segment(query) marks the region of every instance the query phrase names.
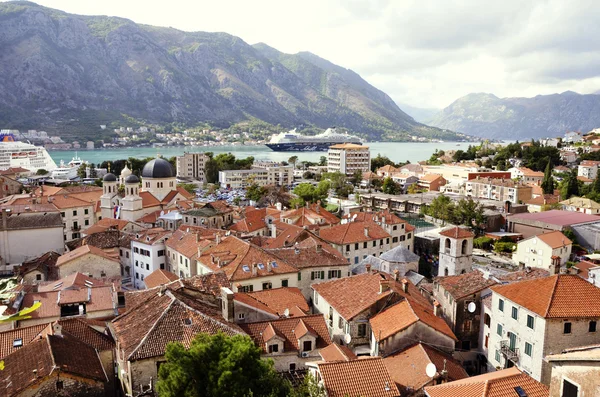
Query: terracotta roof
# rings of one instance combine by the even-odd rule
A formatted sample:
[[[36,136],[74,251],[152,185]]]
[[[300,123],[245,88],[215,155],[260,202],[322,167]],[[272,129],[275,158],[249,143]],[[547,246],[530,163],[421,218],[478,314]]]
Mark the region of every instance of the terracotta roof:
[[[571,206],[588,209],[600,209],[600,203],[598,203],[588,198],[580,197],[572,197],[567,200],[561,201],[560,204]]]
[[[83,274],[78,272],[69,275],[58,280],[40,283],[38,287],[38,292],[42,292],[55,291],[62,290],[70,288],[81,288],[89,286],[97,286],[110,285],[110,283],[107,283],[102,280],[94,279]]]
[[[330,149],[368,149],[368,146],[361,145],[357,144],[349,143],[343,143],[341,144],[337,144],[330,146]]]
[[[171,236],[172,232],[159,227],[155,228],[151,228],[138,231],[132,238],[132,240],[143,244],[150,245],[159,244],[163,243],[165,238],[169,238]]]
[[[425,307],[430,306],[428,300],[421,295],[419,291],[412,283],[408,282],[408,293],[403,292],[401,282],[395,282],[390,275],[383,273],[364,273],[359,275],[313,284],[311,287],[325,300],[347,321],[349,321],[356,316],[380,301],[388,299],[390,294],[397,294],[399,300],[409,297]],[[381,281],[388,282],[390,288],[382,293],[380,293],[380,288]]]
[[[124,234],[118,230],[112,229],[106,229],[106,230],[88,235],[76,240],[67,243],[67,246],[72,250],[73,250],[84,245],[88,245],[96,247],[101,249],[105,249],[119,247]]]
[[[430,183],[435,181],[441,178],[443,180],[444,180],[443,176],[438,174],[428,174],[424,175],[419,178],[419,182],[428,182]]]
[[[47,201],[60,210],[73,208],[86,207],[93,207],[100,198],[102,191],[100,191],[94,194],[97,196],[94,200],[86,200],[75,195],[54,195]]]
[[[2,332],[0,332],[0,359],[1,359],[32,342],[47,326],[47,324],[39,324],[27,327],[22,327]],[[16,346],[14,342],[18,342]]]
[[[109,254],[103,250],[99,248],[89,245],[85,245],[72,251],[66,253],[62,255],[57,259],[56,266],[60,267],[61,266],[76,259],[83,257],[87,255],[92,255],[110,260],[119,263],[119,259]]]
[[[354,222],[370,221],[379,222],[387,224],[404,224],[408,225],[408,222],[404,220],[388,210],[373,212],[352,212],[348,214],[343,217],[345,219],[350,219],[354,218]]]
[[[558,203],[558,196],[552,195],[541,195],[524,202],[528,205],[535,205],[540,206],[545,205],[554,204]]]
[[[56,370],[85,378],[103,382],[108,381],[99,358],[94,348],[72,337],[65,335],[61,336],[49,335],[44,338],[29,344],[4,358],[4,368],[0,382],[0,387],[4,392],[4,396],[18,396],[27,388],[38,382],[40,378],[44,378],[50,375]],[[74,350],[78,354],[73,354]]]
[[[266,342],[272,338],[273,334],[278,336],[284,340],[284,352],[301,351],[301,346],[299,346],[298,339],[308,333],[316,335],[316,348],[321,349],[331,344],[329,333],[324,317],[320,314],[307,316],[286,318],[268,321],[245,324],[240,325],[243,330],[253,339],[257,346],[266,352]]]
[[[342,361],[327,363],[318,363],[318,368],[323,381],[328,397],[364,396],[375,397],[395,397],[401,395],[395,383],[391,377],[381,357],[371,357],[346,362]]]
[[[153,194],[147,191],[142,191],[138,193],[140,194],[139,195],[142,200],[142,207],[144,208],[155,207],[159,207],[161,203]]]
[[[600,266],[600,265],[587,261],[583,260],[574,265],[573,267],[577,269],[578,271],[577,275],[580,277],[584,279],[588,279],[589,277],[589,270],[597,267]]]
[[[456,239],[461,238],[467,238],[474,237],[474,233],[470,230],[464,227],[454,226],[442,230],[439,234],[441,234],[440,235]]]
[[[300,208],[281,212],[280,219],[288,223],[290,222],[298,226],[323,225],[339,224],[341,220],[321,206],[320,203],[312,203]]]
[[[553,249],[562,247],[567,246],[572,244],[572,241],[568,238],[560,231],[552,231],[552,232],[541,234],[519,241],[518,245],[519,244],[525,241],[532,239],[538,239]]]
[[[521,168],[517,168],[523,173],[524,176],[535,177],[544,177],[544,173],[539,171],[534,171],[529,168],[525,167],[519,167]]]
[[[533,224],[537,222],[560,226],[567,226],[575,224],[594,222],[599,221],[600,217],[596,215],[585,214],[577,212],[557,210],[552,210],[536,213],[521,213],[508,215],[506,219],[510,222]]]
[[[600,288],[594,286],[576,275],[555,275],[545,278],[523,281],[505,285],[491,287],[494,292],[532,311],[545,318],[577,318],[600,317]]]
[[[234,281],[267,276],[274,274],[282,274],[297,273],[297,269],[274,255],[270,252],[238,238],[234,236],[229,236],[224,239],[218,244],[204,251],[197,261],[203,265],[214,271],[223,271],[227,275],[228,279]],[[252,275],[255,269],[256,275]]]
[[[162,269],[157,269],[146,277],[144,280],[144,283],[147,288],[153,288],[177,280],[179,277],[173,273]]]
[[[433,280],[441,285],[455,300],[458,300],[481,291],[498,283],[490,278],[486,279],[481,271],[473,271],[463,274],[451,276],[437,277]]]
[[[442,318],[434,316],[432,308],[426,307],[419,304],[410,299],[406,299],[388,308],[374,316],[369,320],[375,339],[380,342],[405,330],[412,325],[420,322],[434,330],[443,334],[457,341],[458,340],[445,321]]]
[[[342,361],[350,361],[355,360],[358,358],[351,349],[346,346],[342,346],[334,342],[325,348],[321,349],[319,353],[323,360],[327,362]]]
[[[425,391],[429,397],[454,397],[458,396],[471,397],[516,397],[515,387],[521,387],[525,392],[528,397],[549,397],[549,391],[548,387],[538,382],[515,367],[502,370],[439,385],[426,387]]]
[[[261,209],[257,209],[250,207],[246,207],[244,218],[234,224],[229,228],[232,230],[245,233],[251,233],[262,229],[267,227],[265,222],[266,212],[265,208]]]
[[[292,248],[286,248],[268,249],[267,251],[272,254],[298,269],[302,269],[314,267],[333,266],[348,266],[348,260],[337,250],[332,247],[327,243],[316,239],[307,239],[297,244]]]
[[[83,234],[89,235],[98,232],[104,231],[107,229],[113,229],[122,230],[132,222],[120,219],[104,218],[95,223],[94,225],[87,229],[83,231]]]
[[[223,319],[219,302],[215,297],[214,304],[210,304],[206,299],[198,299],[196,294],[188,295],[184,289],[175,291],[168,288],[162,293],[160,288],[154,288],[143,294],[144,298],[140,304],[130,308],[123,314],[113,320],[109,327],[120,349],[126,360],[131,361],[163,356],[168,343],[175,341],[181,342],[187,349],[197,333],[205,332],[212,334],[222,332],[228,335],[239,334],[243,332],[238,326]]]
[[[39,257],[22,263],[18,268],[18,272],[20,275],[24,275],[32,271],[39,271],[45,274],[48,279],[53,280],[58,277],[58,273],[56,270],[56,264],[57,260],[61,255],[53,251],[51,251],[44,254]]]
[[[302,227],[279,221],[272,222],[274,223],[276,230],[276,236],[271,238],[265,238],[262,245],[266,248],[281,248],[293,246],[298,241],[310,237],[314,238],[316,236]]]
[[[246,293],[236,293],[233,300],[280,317],[283,316],[286,309],[290,310],[296,307],[306,314],[310,309],[300,289],[293,287],[287,287],[283,288],[278,288]]]
[[[444,367],[448,372],[448,380],[451,381],[468,378],[469,376],[459,362],[453,359],[451,355],[428,345],[423,343],[417,343],[402,350],[394,354],[384,358],[384,362],[394,382],[399,386],[400,390],[409,390],[416,391],[431,383],[433,379],[426,375],[426,368],[428,364],[433,363],[439,371],[434,378],[439,377],[439,373]]]
[[[389,165],[386,165],[377,169],[376,171],[379,172],[384,172],[388,173],[395,172],[399,171],[399,169],[393,166],[388,164]]]
[[[81,318],[74,318],[72,319],[67,319],[58,321],[62,328],[62,333],[67,334],[74,337],[99,351],[113,350],[115,346],[113,339],[109,336],[93,328],[88,322]]]
[[[341,224],[326,228],[321,229],[319,235],[321,238],[331,243],[339,245],[348,244],[383,239],[391,237],[390,234],[381,227],[372,221],[367,221],[363,222],[350,222],[345,224]]]

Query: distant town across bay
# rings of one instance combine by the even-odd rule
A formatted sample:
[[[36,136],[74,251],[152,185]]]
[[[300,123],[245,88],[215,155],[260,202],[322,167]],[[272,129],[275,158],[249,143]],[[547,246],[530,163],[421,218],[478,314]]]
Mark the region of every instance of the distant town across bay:
[[[208,147],[196,146],[143,147],[87,150],[49,151],[50,155],[57,164],[62,160],[68,162],[77,155],[86,161],[97,164],[107,160],[110,161],[132,157],[137,158],[153,157],[159,154],[164,157],[180,156],[185,152],[203,152],[224,153],[231,152],[238,158],[253,156],[257,160],[286,161],[292,156],[298,156],[300,160],[318,162],[321,156],[326,156],[328,152],[275,152],[263,145],[246,146],[242,145],[229,145],[227,146],[212,146]],[[373,157],[379,154],[386,156],[397,162],[409,161],[413,163],[429,158],[436,150],[464,150],[471,144],[467,142],[435,142],[419,143],[397,142],[372,142],[367,144]]]

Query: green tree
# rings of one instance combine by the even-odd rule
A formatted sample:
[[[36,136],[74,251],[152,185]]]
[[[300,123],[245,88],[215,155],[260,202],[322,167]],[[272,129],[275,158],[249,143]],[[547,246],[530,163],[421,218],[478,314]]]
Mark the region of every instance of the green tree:
[[[319,165],[320,166],[326,166],[328,161],[326,156],[320,156]]]
[[[216,161],[216,160],[212,159],[207,160],[205,164],[205,178],[207,183],[211,184],[218,183],[219,177],[219,167]]]
[[[89,171],[89,178],[97,178],[97,170],[94,163],[90,163],[88,167]]]
[[[596,177],[593,183],[591,188],[591,192],[595,194],[596,196],[600,195],[600,172]]]
[[[255,202],[258,202],[266,193],[266,188],[262,187],[255,183],[251,183],[246,190],[246,198]]]
[[[165,356],[166,360],[160,367],[158,377],[157,390],[160,397],[177,397],[182,396],[197,397],[262,396],[267,397],[288,396],[292,392],[290,384],[282,379],[274,370],[272,361],[261,360],[261,351],[248,336],[236,335],[231,337],[221,333],[210,335],[201,333],[192,341],[188,350],[179,342],[167,344]]]
[[[391,177],[386,177],[383,182],[382,189],[383,193],[388,194],[394,195],[399,193],[400,189],[400,185],[393,181]]]
[[[356,170],[358,171],[355,171],[350,180],[351,183],[356,186],[360,184],[363,179],[363,174],[361,170]]]
[[[291,397],[327,397],[326,391],[324,387],[318,383],[318,381],[308,372],[302,383],[292,392]]]
[[[77,176],[82,179],[86,178],[86,172],[87,166],[85,163],[80,165],[77,171]]]
[[[288,159],[288,163],[291,164],[292,164],[294,169],[296,168],[296,164],[298,160],[298,156],[294,156],[296,155],[292,156]]]
[[[461,199],[454,208],[450,217],[447,221],[455,224],[459,224],[479,229],[483,224],[485,220],[483,207],[480,203],[473,200],[469,197],[468,199]]]
[[[45,169],[38,169],[36,173],[36,175],[46,175],[50,173]]]
[[[371,159],[371,171],[375,172],[377,169],[382,167],[386,165],[390,165],[395,166],[395,163],[386,156],[382,156],[379,153],[376,157]]]
[[[554,190],[554,180],[552,174],[551,167],[551,163],[549,159],[545,170],[545,171],[543,180],[541,185],[544,194],[553,194]]]
[[[573,169],[562,181],[560,191],[562,200],[566,200],[572,196],[579,196],[579,186],[577,178],[577,169]]]

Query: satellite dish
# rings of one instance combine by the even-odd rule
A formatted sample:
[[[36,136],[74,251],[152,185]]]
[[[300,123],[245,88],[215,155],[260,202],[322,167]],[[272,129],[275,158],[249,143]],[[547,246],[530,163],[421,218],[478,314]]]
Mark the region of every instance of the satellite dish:
[[[436,375],[437,369],[435,365],[436,364],[430,363],[428,364],[427,364],[425,372],[428,377],[432,378]]]
[[[346,344],[350,344],[352,339],[351,335],[349,334],[345,334],[344,337],[344,341]]]
[[[474,313],[476,309],[476,304],[474,302],[470,302],[467,307],[467,308],[470,313]]]
[[[288,308],[287,307],[284,311],[284,317],[289,317],[290,312]]]

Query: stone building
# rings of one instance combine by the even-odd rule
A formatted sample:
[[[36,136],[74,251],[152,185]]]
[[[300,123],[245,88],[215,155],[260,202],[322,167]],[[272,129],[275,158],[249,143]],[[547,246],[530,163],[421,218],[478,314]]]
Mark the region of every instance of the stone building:
[[[66,253],[59,257],[56,263],[59,278],[63,278],[76,273],[82,273],[92,278],[120,277],[122,274],[118,252],[113,251],[112,255],[101,249],[90,245],[85,245]]]
[[[550,397],[589,396],[596,396],[600,391],[600,387],[598,381],[600,374],[600,345],[591,345],[566,349],[559,353],[551,354],[544,358],[551,366]]]
[[[293,317],[304,316],[311,311],[300,289],[293,287],[285,287],[253,292],[239,292],[234,294],[234,302],[235,322],[239,324],[244,323],[251,323],[277,319],[287,317]]]
[[[474,234],[468,229],[456,226],[453,226],[440,231],[440,248],[439,259],[438,276],[446,276],[466,273],[471,271],[472,262],[473,244]]]

